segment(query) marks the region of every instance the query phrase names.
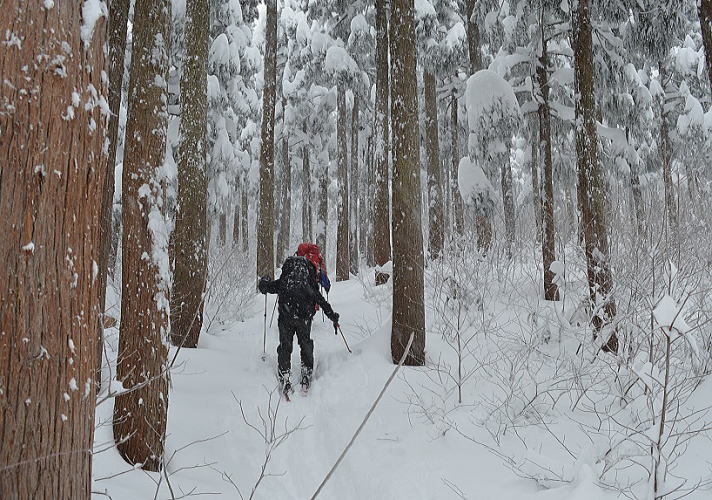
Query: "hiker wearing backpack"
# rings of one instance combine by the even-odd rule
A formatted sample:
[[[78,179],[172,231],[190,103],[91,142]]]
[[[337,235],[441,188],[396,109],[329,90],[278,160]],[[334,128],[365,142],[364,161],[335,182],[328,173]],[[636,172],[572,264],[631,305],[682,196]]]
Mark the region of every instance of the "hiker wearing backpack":
[[[311,261],[317,272],[316,274],[317,282],[328,294],[330,289],[330,281],[328,277],[325,262],[320,252],[318,245],[311,243],[300,243],[295,255],[304,257]]]
[[[317,276],[317,268],[311,260],[304,256],[295,255],[287,258],[282,266],[282,273],[276,281],[263,276],[258,284],[259,291],[264,294],[271,293],[278,295],[278,313],[279,345],[277,349],[278,359],[278,376],[285,394],[291,392],[291,384],[289,379],[291,368],[291,356],[293,348],[293,340],[295,333],[300,347],[301,361],[301,371],[300,382],[303,390],[307,390],[310,385],[314,361],[313,352],[313,341],[310,337],[312,320],[318,304],[334,324],[335,332],[337,332],[339,317],[319,291]]]

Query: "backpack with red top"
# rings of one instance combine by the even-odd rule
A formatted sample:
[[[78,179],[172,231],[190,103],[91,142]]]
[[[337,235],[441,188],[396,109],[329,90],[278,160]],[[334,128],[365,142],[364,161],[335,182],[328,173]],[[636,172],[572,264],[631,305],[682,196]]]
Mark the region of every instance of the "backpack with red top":
[[[299,245],[296,254],[298,256],[304,257],[313,263],[316,271],[317,281],[328,293],[330,286],[330,282],[328,278],[327,271],[324,259],[320,252],[319,246],[313,243],[305,242],[300,244]]]

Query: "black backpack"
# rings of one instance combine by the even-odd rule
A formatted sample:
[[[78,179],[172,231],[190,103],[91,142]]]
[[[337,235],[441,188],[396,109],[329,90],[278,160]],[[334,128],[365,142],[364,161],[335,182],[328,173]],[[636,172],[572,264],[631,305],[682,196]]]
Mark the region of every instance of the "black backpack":
[[[315,310],[314,303],[314,288],[316,281],[316,271],[314,266],[309,260],[304,257],[293,256],[286,259],[282,267],[282,273],[279,280],[280,284],[279,296],[280,300],[281,310],[295,318],[308,319],[314,315]]]

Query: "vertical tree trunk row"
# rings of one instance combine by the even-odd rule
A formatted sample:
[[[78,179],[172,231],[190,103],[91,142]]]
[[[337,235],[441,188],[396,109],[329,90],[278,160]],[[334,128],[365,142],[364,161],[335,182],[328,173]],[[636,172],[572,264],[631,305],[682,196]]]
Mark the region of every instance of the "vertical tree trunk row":
[[[394,167],[392,192],[393,232],[393,311],[391,345],[392,360],[397,363],[404,354],[410,335],[414,335],[412,347],[405,359],[405,365],[423,365],[425,360],[424,265],[421,207],[420,163],[416,63],[416,46],[414,20],[414,0],[392,0],[391,37],[391,80]]]
[[[121,322],[116,376],[129,391],[115,398],[113,429],[119,453],[129,464],[140,464],[144,470],[157,471],[162,467],[168,402],[168,383],[166,370],[168,329],[168,283],[167,254],[168,236],[163,222],[165,205],[162,173],[165,156],[168,116],[166,107],[167,97],[168,49],[170,12],[170,0],[156,0],[152,2],[136,2],[133,29],[133,52],[130,74],[129,98],[122,197],[124,215],[123,258]]]
[[[104,56],[106,21],[99,20],[87,45],[81,40],[82,10],[81,2],[57,2],[50,15],[38,6],[29,8],[23,0],[8,0],[0,10],[0,26],[23,43],[15,45],[5,43],[0,51],[0,72],[4,81],[0,108],[0,258],[0,420],[0,499],[67,498],[89,500],[94,424],[96,365],[100,296],[96,264],[100,260],[102,211],[96,201],[103,199],[107,158],[103,150],[107,121],[95,99],[108,93],[101,74],[109,68]],[[79,93],[80,104],[73,103],[72,92]]]

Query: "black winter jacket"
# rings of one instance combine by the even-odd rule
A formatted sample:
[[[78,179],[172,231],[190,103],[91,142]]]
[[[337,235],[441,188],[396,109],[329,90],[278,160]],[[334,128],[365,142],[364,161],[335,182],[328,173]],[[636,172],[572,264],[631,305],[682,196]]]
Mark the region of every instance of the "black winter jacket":
[[[258,284],[258,288],[261,293],[278,294],[278,304],[279,316],[285,319],[311,319],[316,311],[315,305],[319,305],[330,320],[338,323],[339,316],[335,313],[330,305],[319,291],[314,265],[303,257],[292,257],[287,258],[282,266],[282,272],[278,280],[271,280],[263,277]],[[291,294],[287,293],[287,287],[283,279],[291,274],[294,266],[304,264],[297,259],[302,259],[308,263],[309,275],[308,283],[301,285],[296,293]]]

